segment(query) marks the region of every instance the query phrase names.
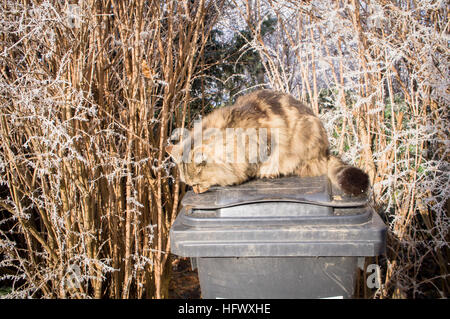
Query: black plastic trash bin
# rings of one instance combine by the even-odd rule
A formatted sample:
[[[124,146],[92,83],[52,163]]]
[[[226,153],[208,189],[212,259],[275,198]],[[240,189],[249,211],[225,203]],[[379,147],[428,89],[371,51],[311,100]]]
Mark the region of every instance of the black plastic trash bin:
[[[385,252],[385,226],[381,219],[367,204],[367,198],[348,198],[333,192],[326,176],[308,178],[290,177],[268,180],[254,180],[241,185],[228,187],[215,187],[202,194],[187,193],[182,202],[182,209],[171,229],[171,249],[174,254],[191,258],[194,267],[198,268],[202,298],[352,298],[354,290],[356,271],[366,256],[375,256]]]

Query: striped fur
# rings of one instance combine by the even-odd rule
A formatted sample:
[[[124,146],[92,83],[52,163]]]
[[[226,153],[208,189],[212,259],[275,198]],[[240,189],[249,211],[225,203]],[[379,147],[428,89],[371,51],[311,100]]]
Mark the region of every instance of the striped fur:
[[[178,165],[181,179],[186,183],[193,186],[195,192],[203,192],[213,185],[228,185],[239,184],[251,178],[272,178],[288,175],[311,176],[328,175],[332,183],[349,195],[358,195],[366,192],[369,185],[368,176],[362,170],[344,163],[338,158],[330,155],[327,134],[319,118],[315,116],[309,108],[288,94],[267,90],[260,90],[240,97],[233,106],[217,109],[202,119],[202,146],[196,148],[193,142],[195,136],[192,130],[189,138],[178,144],[167,148],[168,153],[174,158]],[[264,127],[267,131],[267,145],[261,145],[258,133],[252,137],[246,137],[244,152],[244,162],[229,162],[225,160],[227,155],[236,159],[240,150],[234,147],[232,155],[226,148],[226,143],[216,139],[214,134],[208,134],[208,130],[213,128],[222,136],[226,136],[226,128],[259,129]],[[266,148],[268,155],[267,161],[259,161],[251,156],[248,145],[251,139],[259,147]],[[188,156],[190,164],[181,162],[182,150],[188,141],[191,145]],[[274,145],[269,145],[272,137],[270,129],[276,129],[278,140]],[[227,143],[238,143],[233,139],[227,139]]]

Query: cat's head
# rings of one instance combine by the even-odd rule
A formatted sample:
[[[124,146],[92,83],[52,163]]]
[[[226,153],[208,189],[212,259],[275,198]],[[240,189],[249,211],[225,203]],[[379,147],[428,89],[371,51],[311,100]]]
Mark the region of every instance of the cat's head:
[[[235,183],[236,176],[231,165],[219,160],[213,148],[208,145],[203,144],[197,147],[191,147],[191,143],[185,143],[187,142],[166,146],[165,150],[173,159],[177,165],[181,181],[193,187],[194,193],[202,193],[207,191],[212,185],[229,185]]]
[[[183,152],[183,143],[166,146],[166,151],[173,159],[177,165],[181,181],[193,187],[194,193],[201,193],[206,191],[211,187],[210,179],[206,178],[205,174],[209,169],[206,155],[201,152],[201,150],[190,149],[186,149],[187,154]]]
[[[185,135],[181,141],[177,144],[166,146],[165,151],[172,157],[178,168],[181,181],[193,187],[194,193],[202,193],[207,191],[211,186],[218,185],[223,186],[237,184],[245,181],[248,177],[250,167],[247,160],[238,160],[238,154],[246,154],[243,148],[235,147],[236,140],[234,135],[227,135],[222,130],[214,128],[208,128],[199,133],[192,131]]]

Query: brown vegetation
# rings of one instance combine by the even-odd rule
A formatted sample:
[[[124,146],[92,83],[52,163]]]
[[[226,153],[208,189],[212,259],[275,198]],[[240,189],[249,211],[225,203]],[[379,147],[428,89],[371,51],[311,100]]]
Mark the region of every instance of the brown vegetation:
[[[168,281],[170,270],[168,232],[185,190],[163,148],[173,128],[189,126],[194,114],[192,84],[211,67],[203,64],[206,43],[221,12],[221,29],[239,33],[246,43],[242,51],[258,53],[264,72],[257,75],[260,85],[290,93],[305,102],[324,120],[335,153],[368,172],[373,186],[373,203],[389,226],[387,258],[375,261],[383,266],[382,286],[373,294],[361,280],[358,292],[362,297],[447,297],[449,293],[448,249],[449,197],[450,186],[448,153],[449,97],[448,5],[443,1],[366,0],[326,1],[227,1],[227,10],[222,10],[223,1],[147,1],[91,0],[70,6],[67,1],[5,0],[0,3],[0,207],[0,278],[12,284],[11,297],[84,298],[164,298],[168,296]],[[272,18],[274,32],[265,32],[264,23]],[[241,32],[243,24],[248,32]]]
[[[1,201],[2,208],[11,214],[11,233],[2,232],[2,249],[12,268],[12,274],[26,276],[16,296],[121,298],[166,297],[170,264],[168,232],[182,194],[178,177],[170,174],[171,167],[163,149],[172,128],[184,126],[189,118],[190,85],[200,69],[199,59],[216,16],[217,2],[140,1],[105,1],[81,1],[79,7],[57,2],[53,4],[37,1],[6,1],[2,3],[1,68],[1,108],[0,121],[2,171],[10,191],[11,201]],[[67,282],[68,268],[75,277],[76,283]],[[11,240],[14,232],[19,233],[15,246]]]

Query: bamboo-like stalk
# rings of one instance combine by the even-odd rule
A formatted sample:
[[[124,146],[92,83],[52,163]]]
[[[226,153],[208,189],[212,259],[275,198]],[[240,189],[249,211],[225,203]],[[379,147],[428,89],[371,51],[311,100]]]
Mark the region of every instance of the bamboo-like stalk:
[[[0,206],[11,219],[1,224],[0,242],[10,264],[27,282],[16,279],[14,296],[77,298],[95,297],[124,298],[163,298],[167,296],[170,245],[168,231],[178,211],[178,205],[185,189],[163,150],[172,129],[190,122],[191,83],[196,78],[202,78],[205,44],[224,1],[135,1],[128,4],[120,0],[82,1],[77,8],[61,2],[52,3],[30,0],[18,2],[4,0],[1,4],[0,64],[0,179],[8,187],[8,198],[0,199]],[[369,172],[373,186],[374,207],[380,211],[389,225],[387,255],[383,262],[383,286],[373,293],[361,282],[359,288],[364,297],[374,295],[378,298],[420,296],[427,286],[433,296],[448,296],[450,284],[445,250],[448,245],[448,178],[445,171],[447,166],[448,90],[442,89],[448,66],[447,9],[420,2],[346,0],[329,4],[319,0],[311,2],[241,1],[233,0],[227,10],[236,10],[235,18],[247,23],[253,35],[244,49],[259,52],[268,84],[276,89],[297,94],[304,101],[310,101],[315,112],[332,123],[329,135],[337,152]],[[277,19],[275,34],[262,36],[262,23],[268,12]],[[320,95],[326,88],[334,104],[331,110],[322,109]],[[371,25],[372,10],[379,10],[377,23]],[[67,15],[72,9],[74,14],[73,25]],[[74,285],[68,285],[74,277],[81,279]]]
[[[448,127],[448,103],[439,84],[445,77],[443,71],[448,65],[448,49],[442,36],[449,29],[446,22],[447,9],[426,10],[427,4],[415,2],[387,1],[369,1],[351,0],[334,2],[330,9],[324,1],[280,3],[268,0],[265,4],[265,13],[277,17],[279,32],[266,42],[258,35],[261,30],[248,27],[261,42],[248,44],[259,52],[268,73],[267,78],[273,88],[283,88],[280,75],[288,69],[300,78],[295,85],[300,98],[307,100],[316,108],[317,95],[320,89],[336,88],[337,92],[332,94],[335,109],[330,112],[319,105],[316,112],[330,118],[327,113],[337,112],[339,117],[331,117],[337,125],[329,133],[337,133],[335,146],[340,154],[345,156],[345,149],[357,150],[359,161],[353,160],[368,172],[373,186],[374,205],[389,223],[387,255],[383,285],[374,295],[379,298],[417,296],[424,292],[418,286],[430,286],[434,294],[441,297],[448,295],[449,287],[448,266],[440,262],[446,253],[439,243],[448,248],[448,231],[442,222],[448,219],[445,209],[448,195],[448,179],[444,170],[446,159],[442,127]],[[281,59],[273,52],[288,45],[296,58],[296,67],[292,70],[290,62]],[[440,274],[434,275],[425,265],[428,257],[436,260]],[[332,74],[332,81],[328,80],[324,71],[317,68],[317,61],[326,61]],[[366,297],[371,294],[362,282],[358,290]],[[246,18],[249,4],[236,12]],[[441,136],[440,141],[427,143],[429,136]],[[433,149],[433,159],[426,156],[428,147]],[[428,133],[431,123],[436,123],[433,134]],[[428,189],[429,184],[441,186]],[[252,25],[257,25],[261,20],[255,20]],[[294,92],[290,86],[285,92]],[[431,279],[419,280],[421,276]],[[426,173],[428,167],[434,167]],[[332,33],[339,29],[339,34]],[[434,166],[439,162],[440,168]]]
[[[2,18],[10,19],[12,23],[29,23],[14,34],[9,31],[2,34],[1,50],[6,54],[0,69],[2,89],[9,86],[0,99],[0,113],[1,157],[8,162],[7,175],[12,202],[2,200],[2,206],[16,217],[26,240],[17,242],[28,254],[15,254],[28,281],[24,287],[36,296],[71,298],[119,298],[166,297],[169,249],[168,231],[178,211],[179,193],[183,194],[184,188],[178,179],[173,185],[168,179],[174,172],[163,149],[172,129],[184,125],[190,100],[190,84],[202,69],[201,60],[195,58],[203,51],[221,4],[202,0],[191,3],[174,1],[137,1],[127,5],[121,1],[86,1],[74,7],[60,2],[51,4],[50,10],[37,1],[28,0],[21,3],[4,2]],[[75,23],[71,25],[66,13],[74,9]],[[34,95],[27,87],[20,83],[36,87],[39,93]],[[172,111],[180,107],[179,116],[172,120]],[[15,103],[25,96],[31,96],[26,102]],[[32,33],[35,27],[48,34]],[[17,12],[23,12],[22,20],[17,20]],[[73,278],[79,280],[73,285],[68,285]],[[12,116],[16,116],[19,121],[11,122]]]

